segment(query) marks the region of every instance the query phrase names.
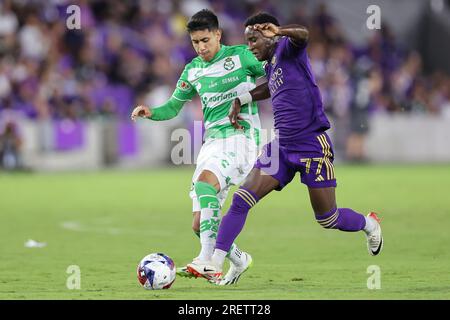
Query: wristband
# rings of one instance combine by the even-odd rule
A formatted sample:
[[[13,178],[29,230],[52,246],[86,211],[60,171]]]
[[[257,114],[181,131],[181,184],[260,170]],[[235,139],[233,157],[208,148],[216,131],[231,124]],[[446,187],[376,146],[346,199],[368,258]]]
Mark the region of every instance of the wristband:
[[[247,92],[243,94],[238,97],[239,101],[240,101],[241,105],[244,105],[249,103],[252,102],[252,97],[250,93],[248,92]]]

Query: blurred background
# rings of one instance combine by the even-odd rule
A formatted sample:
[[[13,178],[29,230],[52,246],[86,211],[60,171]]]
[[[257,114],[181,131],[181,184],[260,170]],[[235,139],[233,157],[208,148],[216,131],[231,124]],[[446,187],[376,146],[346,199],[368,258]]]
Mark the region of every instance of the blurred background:
[[[327,113],[334,126],[330,133],[334,142],[337,161],[346,162],[395,163],[450,163],[450,0],[340,0],[336,1],[280,0],[110,0],[0,0],[0,170],[64,171],[71,170],[94,170],[104,168],[147,168],[172,164],[170,151],[176,142],[170,138],[175,128],[182,128],[195,132],[195,121],[202,120],[201,105],[198,98],[187,104],[177,118],[166,122],[140,121],[133,123],[128,119],[131,111],[137,103],[153,106],[163,103],[169,98],[184,66],[196,56],[184,26],[190,16],[203,8],[210,8],[218,15],[224,44],[244,44],[243,23],[248,16],[260,11],[267,11],[277,16],[281,24],[297,23],[307,26],[310,31],[309,55]],[[381,30],[369,30],[365,24],[371,14],[365,11],[373,3],[381,8]],[[81,28],[70,30],[65,23],[73,12],[66,9],[73,4],[80,6]],[[273,126],[270,100],[260,103],[262,126],[269,129]]]

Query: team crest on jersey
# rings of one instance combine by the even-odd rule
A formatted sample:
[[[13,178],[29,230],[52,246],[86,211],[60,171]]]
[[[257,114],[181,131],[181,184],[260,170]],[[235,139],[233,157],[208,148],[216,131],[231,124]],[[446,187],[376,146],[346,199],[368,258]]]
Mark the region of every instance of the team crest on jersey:
[[[271,61],[271,64],[274,65],[276,64],[276,59],[277,61],[276,55],[274,55]]]
[[[189,92],[191,89],[191,85],[185,81],[181,80],[179,82],[178,80],[177,87],[181,90],[187,92]]]
[[[224,65],[224,69],[228,70],[232,70],[235,66],[235,64],[232,58],[230,57],[229,57],[225,59]]]

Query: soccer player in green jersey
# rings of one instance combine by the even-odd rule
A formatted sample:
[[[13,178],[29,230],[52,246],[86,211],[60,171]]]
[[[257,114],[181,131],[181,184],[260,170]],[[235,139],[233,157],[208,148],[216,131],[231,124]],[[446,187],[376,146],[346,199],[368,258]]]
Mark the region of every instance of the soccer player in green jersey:
[[[239,185],[250,171],[257,156],[257,146],[259,142],[260,122],[256,103],[252,102],[244,103],[249,91],[255,87],[256,79],[265,75],[262,63],[257,60],[245,45],[228,46],[221,44],[221,33],[216,15],[205,8],[193,15],[187,25],[192,44],[198,56],[186,65],[177,83],[176,88],[169,100],[162,105],[152,108],[140,105],[133,109],[131,120],[141,117],[157,121],[167,120],[175,117],[180,111],[184,104],[198,94],[201,99],[205,130],[205,141],[198,155],[196,169],[193,176],[190,196],[193,201],[193,230],[200,237],[201,249],[200,254],[177,274],[201,276],[192,266],[198,262],[209,261],[213,253],[221,217],[221,209],[231,185]],[[233,244],[228,254],[230,261],[230,268],[225,277],[228,283],[236,283],[242,273],[250,267],[252,262],[251,256]],[[241,98],[242,104],[240,123],[243,128],[235,129],[229,121],[228,114],[234,98]]]

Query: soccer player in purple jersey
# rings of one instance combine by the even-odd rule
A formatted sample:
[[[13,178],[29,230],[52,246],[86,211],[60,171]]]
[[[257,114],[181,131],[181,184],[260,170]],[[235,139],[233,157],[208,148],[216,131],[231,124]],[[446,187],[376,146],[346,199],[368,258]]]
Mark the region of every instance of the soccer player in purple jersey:
[[[266,99],[270,96],[272,100],[275,128],[277,132],[276,138],[265,146],[262,153],[242,186],[234,193],[231,207],[221,222],[212,261],[198,269],[203,268],[205,275],[220,274],[225,257],[231,245],[243,228],[248,212],[261,199],[274,190],[282,190],[294,177],[300,171],[301,182],[307,185],[311,203],[317,222],[324,228],[351,232],[363,230],[366,234],[368,251],[372,255],[378,255],[382,249],[383,243],[379,218],[372,212],[365,216],[349,208],[337,208],[335,193],[336,181],[333,163],[334,155],[331,141],[325,130],[330,129],[330,124],[324,112],[320,93],[312,72],[306,50],[309,35],[307,29],[298,25],[280,26],[276,18],[266,13],[260,13],[249,18],[246,22],[245,36],[249,47],[258,60],[267,62],[265,67],[267,82],[240,96],[235,100],[229,114],[230,121],[237,128],[241,127],[238,120],[241,106],[253,101]],[[211,276],[210,280],[225,286],[224,281]]]

